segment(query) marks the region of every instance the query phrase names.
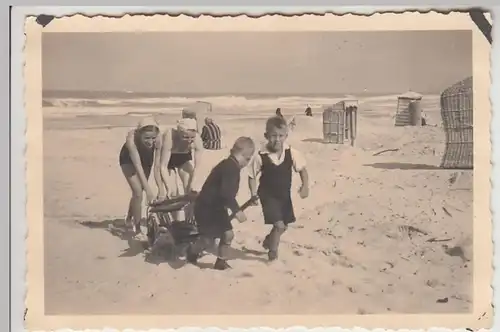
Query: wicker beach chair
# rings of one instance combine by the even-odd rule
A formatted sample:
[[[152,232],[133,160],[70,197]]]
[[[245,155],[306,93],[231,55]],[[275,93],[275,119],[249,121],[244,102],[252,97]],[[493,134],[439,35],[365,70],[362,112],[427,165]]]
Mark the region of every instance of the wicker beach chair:
[[[471,76],[446,89],[441,95],[440,101],[441,105],[441,114],[443,126],[446,136],[446,145],[441,164],[441,168],[446,168],[473,169],[473,80]]]

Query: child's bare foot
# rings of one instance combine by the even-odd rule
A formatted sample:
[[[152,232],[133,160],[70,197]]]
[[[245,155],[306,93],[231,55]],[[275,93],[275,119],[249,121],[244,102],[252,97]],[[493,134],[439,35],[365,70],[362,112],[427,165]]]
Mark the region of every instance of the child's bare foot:
[[[228,261],[218,258],[217,259],[214,265],[214,269],[219,270],[224,270],[231,269],[231,266],[226,262]]]
[[[198,259],[199,259],[201,255],[194,252],[191,247],[189,247],[186,256],[186,261],[194,265],[195,265],[198,263]]]
[[[141,232],[134,234],[134,239],[141,242],[147,242],[148,240],[147,236],[143,233]]]
[[[141,228],[140,223],[135,223],[133,227],[134,237],[135,240],[142,242],[144,242],[148,241],[148,239],[147,235],[142,232]]]
[[[268,254],[268,258],[269,262],[271,262],[275,261],[278,257],[278,253],[275,251],[269,251]]]

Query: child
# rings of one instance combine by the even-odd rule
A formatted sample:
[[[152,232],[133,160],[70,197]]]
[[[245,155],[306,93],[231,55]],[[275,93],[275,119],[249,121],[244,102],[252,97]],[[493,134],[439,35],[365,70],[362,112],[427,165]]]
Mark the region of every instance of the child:
[[[230,209],[231,215],[235,215],[236,219],[241,222],[246,221],[246,216],[240,209],[236,197],[239,189],[241,169],[248,165],[255,151],[255,145],[251,138],[247,137],[240,137],[235,142],[228,157],[215,166],[207,178],[197,198],[194,208],[194,214],[197,221],[200,238],[188,250],[187,260],[195,265],[200,254],[215,238],[220,238],[218,256],[213,269],[222,270],[230,268],[227,262],[228,251],[234,236],[232,229],[231,220],[227,210]]]
[[[197,130],[197,123],[195,119],[189,118],[183,118],[177,122],[177,127],[167,131],[163,134],[162,141],[162,145],[160,162],[161,166],[161,175],[164,185],[168,190],[167,180],[170,176],[174,176],[175,182],[174,188],[171,188],[170,196],[173,197],[180,195],[177,183],[177,179],[176,175],[178,174],[182,183],[184,194],[188,194],[191,191],[194,177],[199,166],[203,149],[203,144]],[[159,197],[160,200],[166,197]]]
[[[135,229],[136,236],[140,236],[141,232],[139,225],[142,215],[142,209],[143,191],[146,191],[146,197],[148,202],[154,201],[155,197],[148,181],[152,168],[154,173],[156,183],[161,189],[161,178],[158,152],[161,146],[161,142],[159,142],[160,133],[159,126],[155,120],[151,118],[144,118],[138,125],[136,129],[130,131],[127,136],[126,140],[121,149],[119,156],[119,163],[123,173],[132,191],[132,196],[129,203],[129,207],[126,222],[127,226],[132,225]]]
[[[287,225],[296,221],[291,198],[292,169],[300,174],[302,185],[299,192],[301,198],[307,198],[309,191],[308,174],[305,161],[300,153],[285,142],[288,135],[288,125],[284,118],[276,116],[267,119],[265,136],[267,143],[255,157],[249,167],[249,186],[252,197],[258,194],[263,212],[265,224],[272,224],[273,228],[263,242],[264,249],[269,250],[268,255],[269,261],[277,260],[280,237],[287,230]],[[256,177],[261,174],[258,188]]]

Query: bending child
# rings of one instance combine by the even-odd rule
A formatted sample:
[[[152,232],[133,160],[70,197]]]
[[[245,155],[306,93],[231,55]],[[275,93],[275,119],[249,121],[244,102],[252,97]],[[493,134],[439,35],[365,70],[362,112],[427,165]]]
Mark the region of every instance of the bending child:
[[[264,247],[268,252],[269,262],[278,258],[278,249],[281,236],[287,229],[288,225],[296,221],[291,197],[292,175],[292,170],[299,173],[302,183],[299,193],[301,198],[306,198],[309,194],[308,174],[305,161],[300,152],[285,143],[288,136],[288,125],[285,119],[279,116],[268,118],[266,125],[266,130],[264,135],[267,140],[266,144],[255,157],[249,167],[249,186],[252,197],[258,194],[263,212],[265,224],[273,225],[272,229],[263,242]],[[257,188],[257,178],[260,174],[259,184]]]
[[[200,162],[203,149],[203,144],[197,130],[197,124],[196,120],[188,118],[184,118],[179,120],[176,127],[164,132],[162,139],[161,160],[161,175],[166,188],[170,189],[169,196],[174,197],[180,194],[179,186],[177,182],[177,174],[182,182],[184,194],[188,194],[192,188],[193,180]],[[173,176],[175,180],[175,186],[172,188],[168,188],[167,180],[169,176]]]
[[[228,209],[233,214],[240,223],[246,221],[246,216],[241,210],[236,198],[239,189],[241,169],[247,166],[254,154],[255,150],[255,145],[252,139],[248,137],[240,137],[235,142],[230,152],[230,156],[222,161],[212,169],[203,186],[194,205],[194,214],[197,221],[200,238],[188,250],[187,260],[191,263],[196,264],[199,256],[216,238],[220,239],[218,251],[218,257],[213,268],[220,270],[231,268],[227,262],[228,256],[228,251],[231,245],[234,235],[232,229],[231,218],[228,214]]]
[[[136,129],[130,131],[127,136],[126,141],[121,148],[119,156],[119,164],[132,192],[132,196],[129,203],[128,213],[126,219],[126,224],[133,227],[137,236],[141,235],[140,223],[142,216],[142,210],[143,192],[146,192],[147,203],[151,203],[155,200],[155,196],[148,182],[151,171],[153,169],[155,180],[159,188],[162,188],[159,159],[159,150],[161,146],[159,126],[155,120],[151,118],[146,118],[139,123]]]

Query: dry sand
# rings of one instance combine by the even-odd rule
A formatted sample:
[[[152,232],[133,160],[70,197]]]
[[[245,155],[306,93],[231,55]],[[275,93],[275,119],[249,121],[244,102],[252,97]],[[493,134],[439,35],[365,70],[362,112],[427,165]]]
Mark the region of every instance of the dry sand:
[[[468,312],[472,306],[472,228],[472,172],[437,169],[445,145],[436,100],[426,106],[426,114],[437,127],[394,128],[395,101],[385,102],[381,100],[363,106],[359,116],[358,138],[355,147],[319,143],[322,136],[321,119],[317,109],[315,118],[296,115],[297,126],[288,141],[305,154],[311,179],[310,197],[302,201],[295,192],[293,197],[298,220],[282,237],[279,261],[269,265],[260,243],[269,229],[263,224],[260,207],[247,209],[248,223],[235,224],[235,237],[231,270],[222,272],[178,262],[146,262],[141,245],[109,231],[109,224],[120,225],[126,211],[130,193],[118,165],[118,153],[126,133],[138,120],[133,116],[45,116],[44,130],[45,238],[45,314],[251,314],[364,314],[389,312],[410,313],[443,313]],[[265,116],[238,118],[233,115],[215,115],[224,132],[226,145],[242,134],[261,140]],[[228,152],[206,151],[203,167],[204,175]],[[245,201],[249,194],[244,170],[239,196],[239,202]],[[456,250],[446,250],[442,245],[459,246],[464,249],[465,257],[456,254]],[[199,261],[207,268],[214,262],[214,256],[208,254]],[[166,116],[158,119],[165,125],[172,124],[175,118]],[[378,151],[393,148],[400,150],[373,156]],[[300,182],[296,175],[294,185],[297,190]],[[284,109],[285,116],[293,111]],[[432,242],[432,238],[447,242]],[[427,234],[417,233],[413,227]]]

